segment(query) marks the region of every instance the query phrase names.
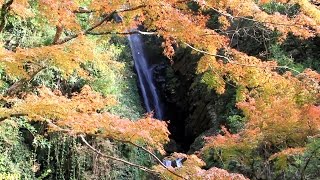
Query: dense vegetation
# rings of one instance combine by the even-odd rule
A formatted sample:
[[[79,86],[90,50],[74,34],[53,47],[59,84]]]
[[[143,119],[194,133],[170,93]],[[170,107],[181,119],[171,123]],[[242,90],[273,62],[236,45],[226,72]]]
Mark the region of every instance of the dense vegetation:
[[[319,175],[320,133],[320,98],[319,51],[320,17],[319,2],[315,0],[198,0],[142,0],[86,1],[78,0],[3,0],[0,15],[0,89],[1,93],[0,110],[0,179],[213,179],[317,179]],[[196,139],[188,154],[176,152],[169,155],[164,147],[170,140],[167,122],[154,119],[151,114],[144,114],[139,95],[129,47],[125,35],[136,33],[155,37],[148,39],[156,51],[161,48],[168,62],[164,71],[166,85],[158,83],[163,96],[181,112],[187,113],[181,121],[185,138]],[[159,160],[165,155],[170,159],[183,158],[183,167],[167,167]],[[144,31],[135,30],[141,24]],[[175,127],[180,125],[176,122],[171,122]]]

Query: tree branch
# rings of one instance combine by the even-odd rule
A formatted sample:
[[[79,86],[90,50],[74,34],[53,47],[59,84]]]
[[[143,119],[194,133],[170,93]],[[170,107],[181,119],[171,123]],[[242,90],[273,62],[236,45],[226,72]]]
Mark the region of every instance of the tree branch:
[[[63,32],[63,27],[62,26],[58,26],[57,24],[56,29],[56,31],[55,36],[53,40],[52,44],[57,44],[57,43],[59,40]]]
[[[93,151],[103,157],[107,157],[106,158],[121,162],[134,167],[139,168],[139,169],[149,173],[156,174],[160,174],[156,171],[143,166],[136,164],[130,162],[122,159],[107,155],[102,153],[98,150],[91,146],[85,139],[83,135],[79,135],[79,136],[84,144],[87,146]]]
[[[129,11],[133,11],[147,6],[144,5],[140,5],[135,7],[130,8],[118,9],[120,10],[115,10],[107,15],[105,15],[103,19],[102,19],[94,25],[91,27],[79,33],[66,38],[64,40],[60,41],[59,41],[55,44],[62,44],[67,42],[75,38],[76,38],[81,35],[86,35],[93,32],[91,32],[91,31],[102,25],[105,22],[111,21],[112,20],[114,15],[117,13]]]
[[[115,11],[116,13],[130,11],[138,10],[138,9],[146,7],[146,5],[141,5],[134,7],[130,8],[126,8],[117,10]]]
[[[297,23],[291,24],[277,23],[269,21],[260,21],[255,19],[242,16],[236,16],[232,15],[229,13],[225,13],[213,7],[206,5],[204,5],[211,9],[224,16],[228,17],[233,20],[234,19],[242,19],[254,22],[256,23],[271,24],[283,26],[288,26],[288,27],[293,26],[300,27],[305,25],[303,24]],[[318,25],[311,25],[311,24],[309,25],[315,27]]]
[[[174,175],[180,178],[185,179],[184,177],[178,174],[171,170],[163,164],[161,160],[153,153],[149,150],[144,147],[130,141],[126,141],[115,139],[114,140],[121,142],[130,144],[143,150],[153,157],[158,163],[168,171]]]
[[[154,154],[149,150],[144,147],[134,143],[130,141],[121,140],[113,138],[109,138],[119,142],[130,144],[143,150],[149,154],[163,167],[171,173],[180,178],[185,179],[187,179],[178,174],[171,170],[163,164],[161,160]],[[47,123],[51,126],[62,132],[68,133],[72,132],[72,131],[68,129],[64,129],[56,125],[49,120],[46,120]],[[101,153],[101,152],[96,149],[95,149],[84,139],[83,135],[80,135],[81,138],[88,147],[95,152],[100,155],[105,157],[108,156]],[[134,166],[140,169],[143,168],[142,170],[157,174],[159,173],[155,171],[147,168],[143,166],[137,165],[132,163],[128,165]],[[110,157],[106,157],[108,158],[128,164],[128,162],[124,160],[118,158],[114,159],[114,157]],[[123,162],[124,161],[126,162]]]
[[[192,49],[198,52],[208,55],[217,57],[225,59],[229,62],[231,61],[228,57],[216,54],[215,54],[205,51],[198,49],[185,42],[182,41],[182,43],[186,45]]]
[[[97,11],[94,10],[89,10],[85,8],[81,8],[81,6],[78,10],[74,10],[73,13],[92,13]]]
[[[7,119],[12,117],[16,117],[27,116],[27,114],[21,113],[17,113],[15,114],[10,114],[9,116],[1,117],[0,118],[0,122],[1,122]]]
[[[89,32],[100,26],[105,22],[110,21],[112,20],[113,16],[115,13],[115,11],[113,11],[113,12],[105,16],[104,18],[94,25],[86,30],[83,31],[79,33],[66,38],[63,40],[56,43],[57,44],[62,44],[67,42],[75,38],[76,38],[81,35],[85,35]]]
[[[106,35],[111,34],[126,35],[136,34],[149,35],[155,35],[159,33],[155,32],[146,32],[138,30],[133,30],[135,31],[125,32],[115,32],[111,31],[103,32],[89,32],[86,34],[95,35]]]
[[[47,68],[45,67],[39,67],[39,69],[34,72],[27,78],[23,78],[16,82],[12,85],[6,90],[5,95],[7,95],[11,96],[19,92],[23,86],[27,83],[28,83],[38,74],[43,70]]]
[[[198,52],[208,55],[217,57],[222,58],[226,60],[227,60],[228,63],[237,65],[241,66],[252,67],[261,68],[265,68],[268,66],[261,66],[246,64],[236,63],[238,62],[233,61],[229,58],[225,56],[220,55],[211,53],[209,52],[198,49],[185,42],[182,42],[186,45],[192,49]],[[299,74],[302,73],[294,69],[287,66],[273,66],[271,67],[276,68],[287,69],[293,71]]]

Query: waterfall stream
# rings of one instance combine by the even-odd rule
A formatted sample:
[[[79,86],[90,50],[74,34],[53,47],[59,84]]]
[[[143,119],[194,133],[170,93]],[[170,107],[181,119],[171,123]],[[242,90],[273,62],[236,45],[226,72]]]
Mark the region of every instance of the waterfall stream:
[[[142,97],[144,102],[145,107],[147,112],[149,112],[153,111],[154,113],[155,118],[159,119],[163,119],[163,111],[162,104],[159,97],[153,78],[153,69],[151,65],[149,64],[145,51],[144,52],[143,42],[142,38],[140,34],[133,34],[129,36],[128,37],[134,61],[134,64],[137,74]]]

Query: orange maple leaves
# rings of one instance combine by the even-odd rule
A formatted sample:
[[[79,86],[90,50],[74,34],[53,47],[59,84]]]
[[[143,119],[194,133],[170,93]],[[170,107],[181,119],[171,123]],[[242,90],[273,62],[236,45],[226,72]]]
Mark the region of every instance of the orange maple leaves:
[[[202,169],[202,168],[205,164],[204,162],[195,155],[188,155],[180,153],[174,153],[169,157],[175,159],[179,159],[179,158],[184,160],[183,165],[184,166],[176,168],[170,167],[169,167],[171,171],[173,171],[178,174],[182,176],[185,179],[193,179],[220,180],[228,180],[232,179],[239,180],[248,180],[248,178],[245,178],[243,175],[234,173],[230,173],[227,171],[219,168],[213,167],[207,170]],[[161,177],[165,179],[173,179],[171,180],[182,179],[179,177],[175,176],[160,165],[154,166],[155,170],[161,173]]]
[[[136,143],[141,143],[158,150],[163,153],[163,144],[169,141],[168,137],[169,133],[165,122],[156,120],[148,116],[137,121],[132,121],[128,119],[123,119],[102,110],[107,106],[112,106],[117,102],[111,97],[102,97],[99,93],[93,92],[89,86],[84,86],[80,93],[74,93],[70,99],[64,96],[58,91],[52,92],[49,88],[41,87],[37,90],[39,95],[33,94],[27,94],[20,98],[11,98],[3,97],[1,99],[14,105],[9,108],[2,108],[0,109],[2,117],[11,115],[12,114],[20,114],[26,117],[31,121],[39,121],[49,123],[50,130],[55,131],[62,131],[72,135],[83,134],[97,135],[108,138],[124,141],[128,141]],[[103,111],[100,113],[97,111]]]

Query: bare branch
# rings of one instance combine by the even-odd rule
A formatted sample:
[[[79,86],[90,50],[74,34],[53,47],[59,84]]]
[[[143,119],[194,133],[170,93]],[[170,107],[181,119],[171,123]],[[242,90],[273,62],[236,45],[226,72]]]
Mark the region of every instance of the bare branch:
[[[192,49],[198,52],[212,56],[213,56],[225,59],[228,61],[231,61],[228,57],[216,54],[215,54],[205,51],[198,49],[185,42],[183,42],[183,43]]]
[[[15,114],[10,114],[9,116],[1,117],[0,118],[0,122],[1,122],[7,119],[12,117],[16,117],[27,116],[27,114],[21,113],[17,113]]]
[[[121,162],[134,167],[139,168],[139,169],[144,171],[147,172],[154,174],[158,174],[158,172],[156,171],[143,166],[136,164],[130,162],[122,159],[107,155],[102,153],[98,150],[91,146],[85,139],[83,135],[78,136],[81,138],[82,142],[84,142],[84,144],[88,146],[91,150],[103,157],[107,157],[106,158]]]
[[[229,17],[231,20],[236,19],[242,19],[250,21],[257,23],[267,24],[271,24],[284,26],[288,26],[288,27],[293,26],[300,27],[305,25],[303,24],[297,23],[291,24],[293,23],[287,24],[281,23],[277,23],[269,21],[263,21],[255,20],[255,19],[242,16],[236,16],[229,14],[231,13],[226,13],[219,10],[213,7],[207,5],[205,5],[209,8],[224,16]],[[311,24],[309,25],[315,27],[318,25],[311,25]]]
[[[115,32],[111,31],[103,32],[89,32],[86,34],[95,35],[106,35],[110,34],[125,35],[137,34],[148,35],[155,35],[159,33],[155,32],[146,32],[138,30],[133,30],[135,31],[125,32]]]
[[[61,26],[56,26],[56,31],[55,36],[53,40],[52,44],[56,44],[59,40],[63,32],[63,27]]]
[[[84,13],[82,14],[89,13],[97,12],[94,10],[90,10],[83,8],[79,8],[79,10],[74,10],[73,13],[81,13],[79,14]]]
[[[39,69],[38,69],[31,74],[28,78],[23,78],[16,82],[12,85],[6,90],[5,95],[7,95],[11,96],[17,93],[28,83],[38,74],[43,70],[47,68],[45,67],[39,67]]]
[[[198,52],[208,55],[217,57],[225,59],[229,63],[241,66],[251,67],[262,68],[266,68],[266,66],[260,66],[256,65],[244,64],[236,62],[225,56],[220,55],[211,53],[209,52],[198,49],[185,42],[182,42],[186,45],[192,49]],[[294,69],[287,66],[271,66],[274,68],[287,69],[297,73],[299,74],[302,73]]]
[[[130,144],[143,150],[153,157],[159,164],[171,173],[176,176],[183,179],[187,179],[182,176],[178,174],[171,170],[163,164],[161,160],[153,153],[149,150],[144,147],[130,141],[126,141],[115,139],[114,140],[121,142]]]
[[[76,38],[81,35],[85,35],[89,32],[100,26],[105,22],[110,21],[112,20],[113,16],[115,13],[115,11],[105,16],[104,18],[94,25],[86,30],[83,31],[79,33],[66,38],[66,39],[63,40],[56,43],[57,44],[62,44],[67,42],[75,38]]]
[[[147,168],[143,166],[132,163],[119,158],[117,158],[103,154],[99,151],[91,146],[84,138],[83,135],[79,135],[83,142],[92,150],[98,154],[104,157],[125,163],[126,164],[136,167],[147,172],[149,172],[154,174],[158,174],[159,173],[155,171]],[[149,150],[144,147],[134,143],[130,141],[126,141],[117,139],[111,138],[112,139],[119,142],[126,143],[130,144],[143,150],[149,154],[162,166],[171,173],[175,175],[180,178],[185,179],[187,178],[185,178],[166,167],[158,157]],[[62,132],[68,133],[72,133],[72,131],[71,130],[62,128],[56,125],[49,120],[46,120],[47,123],[51,126]]]
[[[80,32],[80,33],[73,35],[61,41],[59,41],[55,44],[62,44],[67,42],[75,38],[76,38],[81,35],[86,35],[92,33],[91,31],[92,31],[103,24],[105,22],[111,21],[112,20],[114,15],[117,13],[121,12],[132,11],[145,7],[145,5],[140,5],[135,7],[122,9],[116,10],[112,12],[107,15],[106,14],[102,20],[101,18],[101,20],[91,27],[85,30]]]
[[[146,7],[146,5],[139,5],[139,6],[128,8],[120,9],[115,11],[116,13],[130,11],[138,10],[138,9]]]

